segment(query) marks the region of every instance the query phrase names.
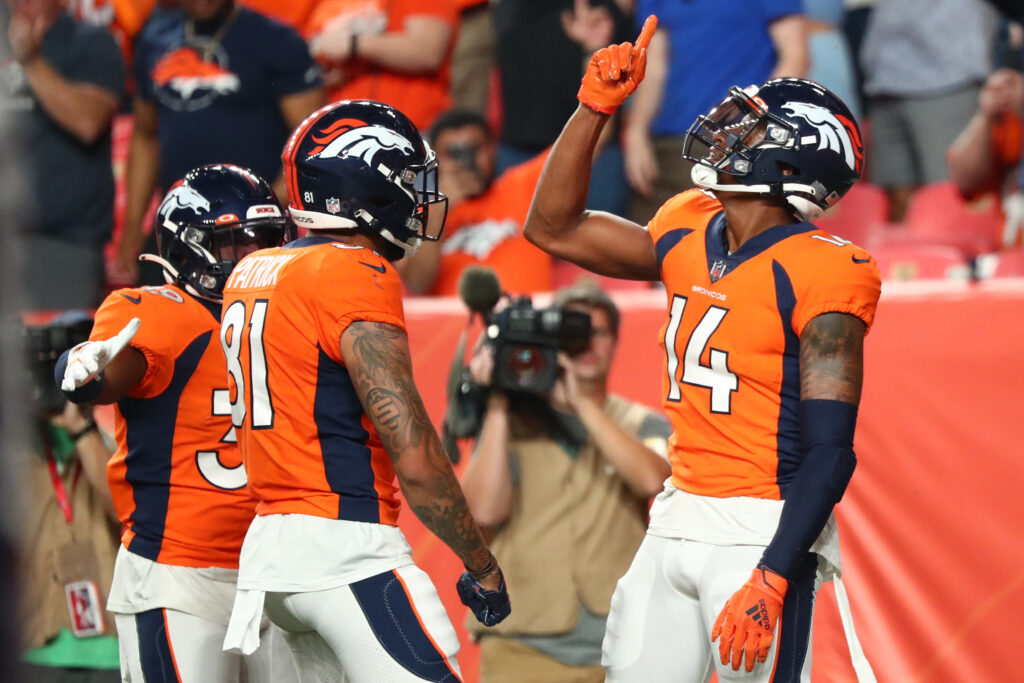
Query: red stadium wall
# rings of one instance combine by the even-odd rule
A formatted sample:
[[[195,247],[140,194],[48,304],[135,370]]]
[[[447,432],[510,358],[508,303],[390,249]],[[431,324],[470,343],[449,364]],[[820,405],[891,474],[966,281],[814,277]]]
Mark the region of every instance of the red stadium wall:
[[[979,287],[957,284],[885,286],[875,325],[867,339],[865,385],[856,443],[859,465],[847,496],[838,508],[846,582],[859,637],[880,681],[1003,681],[1015,678],[1016,634],[1022,633],[1017,606],[1024,603],[1024,519],[1018,501],[1024,488],[1024,401],[1024,281],[1006,281]],[[661,359],[656,337],[664,316],[663,294],[640,292],[616,297],[623,309],[623,333],[611,382],[615,392],[652,405],[659,405]],[[414,356],[414,374],[435,423],[441,422],[448,365],[466,317],[458,301],[409,300],[406,311]],[[460,659],[467,681],[476,681],[478,654],[461,627],[465,614],[453,590],[461,565],[406,509],[401,522],[414,548],[415,560],[430,573],[464,642]],[[831,586],[820,593],[813,640],[813,681],[826,683],[855,681]]]

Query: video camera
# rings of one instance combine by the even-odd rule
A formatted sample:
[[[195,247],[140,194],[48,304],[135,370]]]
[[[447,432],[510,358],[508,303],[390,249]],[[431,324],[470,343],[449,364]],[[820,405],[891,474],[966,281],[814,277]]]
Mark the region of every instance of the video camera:
[[[551,391],[557,379],[559,368],[557,356],[560,351],[575,356],[588,348],[591,334],[591,316],[582,311],[551,307],[539,309],[534,307],[530,298],[523,296],[512,299],[509,305],[497,313],[487,314],[486,338],[494,349],[494,367],[492,377],[492,386],[499,389],[545,395]]]
[[[63,409],[66,399],[55,383],[54,374],[57,361],[65,350],[88,340],[94,321],[89,314],[83,311],[72,310],[61,313],[45,324],[33,325],[27,322],[24,331],[24,343],[28,361],[27,368],[31,378],[31,390],[33,399],[37,408],[47,413],[57,413]]]

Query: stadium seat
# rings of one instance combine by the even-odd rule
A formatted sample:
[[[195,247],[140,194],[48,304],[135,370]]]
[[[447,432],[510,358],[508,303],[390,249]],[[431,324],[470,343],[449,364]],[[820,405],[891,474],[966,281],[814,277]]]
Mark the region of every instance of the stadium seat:
[[[970,266],[960,251],[953,246],[932,244],[884,244],[870,251],[878,262],[883,280],[906,281],[924,279],[948,279],[965,280],[970,277]]]
[[[838,204],[833,207],[814,222],[822,230],[850,241],[860,246],[867,247],[874,226],[886,220],[888,201],[884,192],[881,188],[861,181],[853,186]]]
[[[604,290],[610,292],[644,290],[651,288],[651,282],[626,280],[597,275],[570,262],[556,259],[553,264],[552,277],[552,285],[555,290],[583,280],[591,280]]]
[[[963,199],[953,183],[944,182],[923,186],[911,197],[905,222],[910,233],[919,236],[922,242],[933,244],[942,244],[958,248],[969,256],[996,250],[999,246],[999,242],[1002,219],[1000,209],[992,196],[988,195],[969,202]]]
[[[992,277],[1024,277],[1024,251],[1017,249],[1000,252],[996,257],[997,261],[993,273]]]

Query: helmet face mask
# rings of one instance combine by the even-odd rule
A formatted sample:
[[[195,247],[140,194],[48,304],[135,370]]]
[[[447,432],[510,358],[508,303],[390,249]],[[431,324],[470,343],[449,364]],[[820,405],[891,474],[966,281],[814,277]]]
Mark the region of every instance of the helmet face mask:
[[[294,225],[283,213],[267,182],[241,167],[217,164],[199,167],[190,172],[169,191],[158,209],[156,231],[159,256],[143,255],[144,260],[157,262],[164,268],[166,280],[181,286],[191,294],[216,301],[221,301],[223,287],[233,268],[242,257],[257,250],[281,245],[295,237]]]
[[[298,225],[312,230],[357,231],[381,240],[382,254],[391,261],[413,253],[421,241],[439,241],[447,213],[447,198],[438,189],[437,157],[410,121],[394,107],[371,101],[344,101],[324,107],[307,118],[294,132],[282,155],[289,196],[289,210]]]
[[[738,192],[784,197],[801,219],[812,220],[838,201],[860,177],[863,164],[863,148],[858,127],[845,104],[825,88],[808,80],[788,78],[772,80],[759,87],[731,88],[728,96],[708,113],[697,118],[684,139],[683,156],[695,163],[691,175],[696,185],[722,192]],[[722,182],[720,174],[728,175],[728,181]]]

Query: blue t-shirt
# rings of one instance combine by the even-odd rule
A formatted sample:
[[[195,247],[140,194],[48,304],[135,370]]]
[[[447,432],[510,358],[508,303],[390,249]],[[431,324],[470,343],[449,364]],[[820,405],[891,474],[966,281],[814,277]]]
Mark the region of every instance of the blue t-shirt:
[[[280,154],[289,132],[279,107],[279,98],[320,86],[319,70],[310,57],[306,44],[293,29],[250,10],[240,7],[218,42],[213,41],[217,28],[204,32],[197,27],[191,46],[186,44],[186,16],[182,11],[156,12],[144,28],[136,44],[134,64],[138,95],[156,104],[160,153],[158,182],[163,191],[192,168],[207,163],[230,163],[243,166],[272,182],[281,170]]]
[[[658,135],[683,135],[699,114],[705,113],[726,96],[730,85],[744,86],[763,83],[770,75],[776,63],[776,53],[768,31],[771,22],[789,15],[801,13],[801,0],[638,0],[635,13],[638,31],[649,14],[657,14],[660,28],[667,31],[669,43],[669,66],[660,111],[652,123],[652,133]]]

